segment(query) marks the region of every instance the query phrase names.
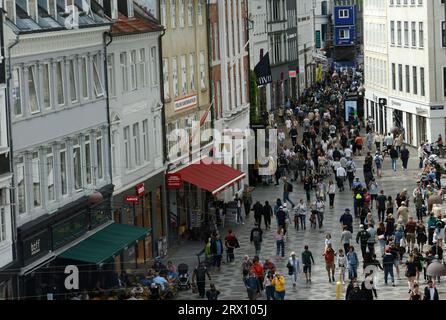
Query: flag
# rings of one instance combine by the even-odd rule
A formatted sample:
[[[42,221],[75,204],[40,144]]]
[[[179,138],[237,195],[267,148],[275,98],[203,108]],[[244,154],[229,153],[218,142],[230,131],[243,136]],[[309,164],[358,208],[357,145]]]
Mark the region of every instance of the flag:
[[[270,65],[269,57],[269,53],[267,52],[255,67],[254,71],[256,75],[256,81],[258,86],[263,85],[265,85],[272,82],[271,68]]]

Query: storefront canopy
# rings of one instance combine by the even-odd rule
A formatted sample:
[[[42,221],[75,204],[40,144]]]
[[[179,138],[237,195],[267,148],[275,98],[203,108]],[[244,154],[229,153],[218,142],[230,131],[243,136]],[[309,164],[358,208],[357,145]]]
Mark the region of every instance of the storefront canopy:
[[[181,180],[187,182],[210,192],[215,195],[230,187],[245,177],[245,173],[224,164],[223,164],[212,158],[207,157],[190,165],[176,172],[181,175]]]
[[[107,260],[119,254],[123,250],[137,241],[145,238],[152,231],[149,229],[124,224],[112,223],[81,242],[60,254],[58,258],[68,259],[78,261],[86,262],[101,265]]]

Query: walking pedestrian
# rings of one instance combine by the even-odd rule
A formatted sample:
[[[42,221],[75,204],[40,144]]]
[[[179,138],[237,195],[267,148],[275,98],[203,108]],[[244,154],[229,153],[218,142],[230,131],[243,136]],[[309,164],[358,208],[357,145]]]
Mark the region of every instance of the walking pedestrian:
[[[271,229],[270,228],[271,222],[271,218],[273,214],[273,210],[268,201],[265,201],[265,203],[263,207],[263,211],[262,212],[265,224],[265,230]]]
[[[341,236],[341,244],[343,245],[345,253],[346,252],[348,252],[351,244],[352,237],[354,236],[352,234],[349,229],[348,231],[348,226],[344,225],[343,228],[343,230]]]
[[[349,279],[352,280],[353,278],[357,278],[357,269],[359,262],[359,260],[353,246],[350,246],[347,254],[347,258],[349,274]]]
[[[414,256],[413,253],[410,253],[406,263],[406,271],[405,276],[407,277],[408,283],[408,289],[409,289],[408,293],[410,293],[413,288],[413,287],[417,273],[417,265],[414,260]]]
[[[250,241],[250,242],[254,244],[255,249],[255,253],[256,255],[260,255],[261,248],[261,244],[263,240],[263,232],[259,224],[256,224],[254,228],[251,230]]]
[[[334,282],[335,282],[335,276],[334,278],[335,270],[335,261],[334,261],[336,253],[333,249],[331,244],[329,243],[326,248],[323,254],[322,255],[324,256],[326,265],[326,270],[328,275],[329,281],[329,283]]]
[[[293,188],[292,184],[288,182],[286,177],[283,177],[284,184],[283,195],[283,202],[286,203],[286,201],[290,202],[293,208],[295,207],[295,203],[290,200],[289,195],[292,191],[293,193]]]
[[[407,171],[407,167],[409,158],[409,150],[405,147],[407,146],[403,145],[402,146],[400,153],[400,157],[402,161],[402,167],[404,171]]]
[[[237,216],[236,218],[237,224],[244,224],[244,219],[243,219],[241,211],[242,201],[239,197],[238,194],[235,194],[234,198],[234,202],[236,203]]]
[[[386,201],[387,199],[385,195],[384,194],[384,190],[380,190],[380,194],[377,196],[376,200],[376,204],[378,215],[378,219],[379,221],[383,222],[385,217],[386,211]]]
[[[276,254],[278,258],[280,254],[283,258],[284,257],[285,245],[284,236],[284,232],[283,228],[279,228],[277,231],[275,238],[276,240],[276,248],[277,246]]]
[[[377,151],[374,157],[374,161],[375,163],[377,175],[379,177],[381,177],[382,173],[382,169],[383,157],[379,151]]]
[[[396,163],[399,156],[398,157],[398,152],[392,145],[389,154],[391,159],[391,163],[393,171],[396,172],[396,168],[397,164]]]
[[[385,225],[383,221],[381,221],[382,222],[379,222],[377,230],[376,228],[376,233],[378,241],[380,248],[381,255],[382,257],[385,253],[386,238],[385,234],[386,230]]]
[[[284,300],[285,294],[285,278],[283,275],[275,273],[272,282],[272,284],[275,288],[275,300]]]
[[[248,277],[245,281],[245,287],[246,287],[249,300],[256,300],[258,292],[260,288],[259,280],[253,272],[250,272]]]
[[[348,262],[347,263],[347,258],[344,254],[344,250],[343,249],[339,249],[336,263],[340,271],[340,281],[342,281],[342,284],[345,285],[345,273]]]
[[[263,291],[263,280],[264,275],[263,271],[263,267],[261,264],[258,256],[254,256],[253,261],[253,263],[250,271],[255,274],[256,278],[257,276],[259,286],[257,294],[259,294],[260,296],[262,289]]]
[[[297,259],[296,254],[293,250],[293,252],[291,252],[288,260],[287,267],[289,271],[289,275],[291,276],[293,283],[293,287],[295,287],[298,279],[298,276],[300,272],[300,262],[298,258]]]
[[[261,226],[261,222],[263,211],[263,207],[261,203],[257,200],[253,207],[254,212],[254,216],[255,222],[258,226]]]
[[[362,256],[363,260],[364,259],[366,255],[368,241],[371,236],[369,232],[366,229],[365,231],[364,225],[361,224],[359,228],[360,228],[360,230],[357,234],[356,239],[356,243],[359,244],[360,244]]]
[[[268,271],[265,275],[263,284],[265,289],[266,297],[268,301],[271,300],[275,300],[275,288],[272,282],[274,275],[273,273],[269,272]]]
[[[302,198],[300,200],[297,206],[296,211],[300,220],[301,229],[306,230],[306,221],[307,211],[307,207]]]
[[[252,194],[250,189],[248,185],[245,185],[244,188],[242,195],[242,198],[245,211],[245,216],[248,220],[249,216],[252,202],[253,202],[252,198]]]
[[[330,179],[328,187],[329,202],[330,208],[333,208],[334,206],[334,202],[336,191],[336,186],[332,180]]]
[[[210,245],[210,251],[211,255],[213,258],[213,265],[217,267],[219,272],[221,265],[222,257],[224,250],[223,244],[219,234],[216,234],[212,239]]]
[[[196,284],[199,294],[200,298],[204,298],[205,297],[206,277],[207,276],[209,280],[210,281],[211,281],[211,277],[204,263],[205,262],[201,262],[194,270],[192,278],[192,283]]]
[[[425,287],[424,294],[424,299],[422,300],[440,300],[439,297],[438,291],[435,286],[432,280],[429,280],[428,283],[427,287]]]
[[[225,245],[227,249],[227,262],[233,263],[235,259],[234,251],[235,249],[240,247],[238,240],[235,235],[231,229],[230,230],[229,228],[228,233],[225,239]]]
[[[304,251],[303,251],[301,256],[302,256],[303,271],[305,275],[306,279],[306,283],[311,283],[311,267],[312,263],[314,266],[314,259],[312,254],[310,250],[309,252],[309,248],[308,245],[305,245],[304,247]]]
[[[353,217],[350,212],[350,208],[346,208],[344,214],[341,216],[339,221],[340,221],[342,227],[346,226],[348,231],[349,230],[352,234],[353,232]],[[348,252],[347,249],[346,252]]]
[[[385,248],[385,253],[383,257],[384,278],[384,279],[386,286],[388,282],[388,276],[390,275],[391,280],[392,282],[392,286],[395,286],[395,280],[393,271],[394,263],[394,258],[389,247]]]

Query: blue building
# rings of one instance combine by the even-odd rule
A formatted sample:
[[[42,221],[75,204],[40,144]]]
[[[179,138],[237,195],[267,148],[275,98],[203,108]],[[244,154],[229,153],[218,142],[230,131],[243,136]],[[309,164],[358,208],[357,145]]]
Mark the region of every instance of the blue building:
[[[349,6],[334,6],[334,20],[335,46],[356,46],[356,5],[351,5]]]

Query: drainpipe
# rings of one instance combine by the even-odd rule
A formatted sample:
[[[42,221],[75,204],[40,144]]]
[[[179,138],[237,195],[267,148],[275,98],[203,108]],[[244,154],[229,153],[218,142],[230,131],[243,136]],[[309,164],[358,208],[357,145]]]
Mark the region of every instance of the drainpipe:
[[[18,251],[17,238],[16,204],[15,197],[15,176],[13,172],[13,150],[12,127],[11,113],[10,111],[12,106],[10,101],[11,97],[9,89],[12,76],[11,53],[11,49],[20,42],[18,33],[14,42],[10,45],[8,45],[8,76],[6,80],[7,89],[6,90],[6,118],[7,130],[9,149],[9,160],[10,170],[13,174],[12,173],[10,192],[10,202],[14,204],[10,206],[11,210],[11,225],[13,245],[13,260],[17,261],[19,255]],[[20,294],[20,287],[18,278],[16,279],[17,291],[17,300],[19,300]],[[3,18],[2,21],[3,24]]]
[[[109,152],[108,153],[109,169],[110,183],[113,183],[112,155],[111,154],[111,138],[112,140],[111,131],[110,105],[110,97],[108,85],[108,77],[107,54],[107,47],[113,42],[113,35],[108,31],[103,33],[104,57],[104,73],[106,93],[106,111],[107,115],[108,133],[108,148]],[[110,209],[114,208],[113,207],[113,194],[111,194],[109,199],[110,205]],[[113,218],[112,214],[110,210],[110,215],[111,221]],[[107,43],[107,36],[110,39]]]

